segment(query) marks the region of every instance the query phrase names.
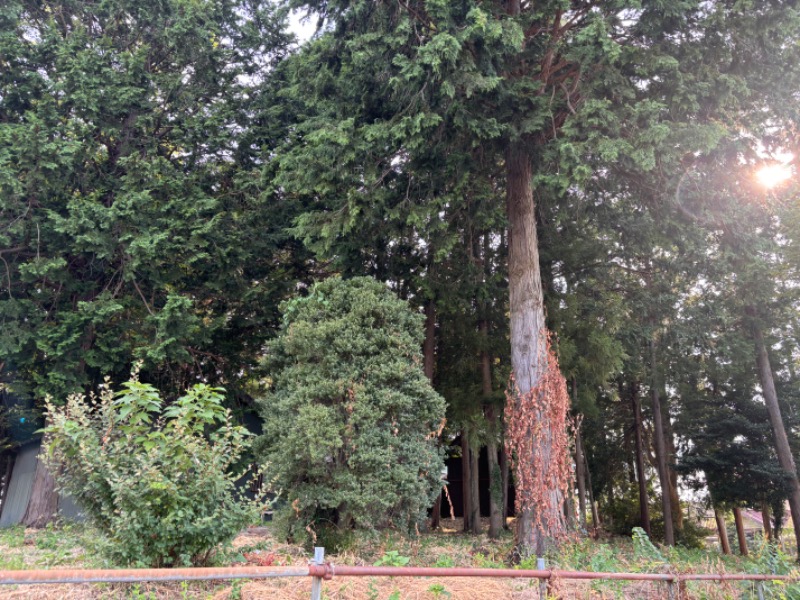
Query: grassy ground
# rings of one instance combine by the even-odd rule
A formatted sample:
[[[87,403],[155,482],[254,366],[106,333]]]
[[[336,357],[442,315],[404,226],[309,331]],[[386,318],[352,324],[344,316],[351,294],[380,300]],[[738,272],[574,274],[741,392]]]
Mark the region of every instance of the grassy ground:
[[[791,567],[788,558],[765,547],[755,548],[751,557],[723,557],[713,551],[656,548],[645,539],[616,539],[591,540],[583,538],[564,544],[558,554],[549,558],[548,567],[570,570],[655,572],[767,572],[786,573]],[[444,532],[409,538],[394,533],[357,537],[349,550],[326,558],[337,564],[370,565],[375,563],[418,566],[506,568],[513,543],[510,534],[495,542],[484,536],[468,536],[458,533],[460,522],[445,522]],[[179,584],[16,586],[0,587],[0,600],[23,599],[112,599],[149,600],[174,599],[251,600],[297,600],[310,598],[310,580],[304,578],[254,582],[198,582]],[[330,600],[440,600],[461,599],[522,600],[539,598],[538,583],[525,580],[431,578],[337,578],[324,584],[324,597]],[[65,568],[99,568],[108,566],[94,548],[95,534],[85,526],[65,526],[39,531],[16,528],[0,530],[0,569]],[[303,548],[281,543],[266,526],[245,531],[219,559],[220,565],[306,565],[311,557]],[[667,598],[666,586],[655,583],[557,581],[551,588],[552,597],[598,599]],[[757,598],[754,586],[749,583],[724,585],[704,582],[688,584],[685,593],[691,599],[725,600],[739,598]],[[766,589],[766,598],[800,599],[800,587],[771,584]]]

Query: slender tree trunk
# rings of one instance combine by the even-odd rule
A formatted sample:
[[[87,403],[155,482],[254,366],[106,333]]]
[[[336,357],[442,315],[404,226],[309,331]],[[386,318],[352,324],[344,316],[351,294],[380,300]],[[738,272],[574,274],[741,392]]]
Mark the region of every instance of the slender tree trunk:
[[[435,361],[436,337],[436,308],[434,300],[428,300],[425,306],[425,336],[423,346],[423,366],[425,375],[431,384],[433,384]],[[431,512],[431,517],[430,526],[433,531],[440,527],[441,515],[442,494],[441,490],[435,499]],[[453,514],[450,518],[454,518]]]
[[[503,500],[502,477],[498,456],[497,444],[494,437],[497,430],[497,418],[494,405],[486,405],[486,418],[491,432],[487,444],[487,453],[489,473],[489,509],[490,513],[489,520],[489,537],[493,539],[499,537],[503,525],[503,510],[502,506]]]
[[[635,460],[639,493],[640,520],[642,527],[649,537],[651,535],[651,529],[647,491],[647,482],[644,469],[644,457],[642,427],[642,418],[639,397],[639,388],[638,383],[631,383],[629,392],[634,421],[635,447]]]
[[[743,556],[748,556],[748,550],[741,510],[739,507],[734,507],[733,510],[734,517],[740,554]]]
[[[635,457],[635,450],[631,439],[632,430],[626,427],[623,432],[623,451],[627,468],[628,481],[632,484],[637,482],[634,455]],[[620,397],[623,398],[623,392],[622,385],[620,385]]]
[[[502,524],[504,529],[508,529],[508,522],[509,512],[508,508],[509,502],[509,492],[510,478],[508,457],[504,447],[500,447],[500,462],[502,486]]]
[[[773,431],[777,455],[781,466],[788,476],[790,481],[790,491],[788,499],[793,523],[798,556],[800,560],[800,483],[780,410],[771,367],[768,354],[761,329],[757,321],[755,307],[749,306],[746,311],[752,320],[752,328],[756,354],[756,360],[759,378],[765,403]]]
[[[2,479],[3,485],[0,489],[0,515],[2,515],[10,488],[11,478],[13,474],[13,470],[15,459],[13,454],[8,454],[6,457],[6,461],[5,472]]]
[[[435,361],[436,337],[436,307],[433,300],[429,300],[425,306],[425,335],[423,347],[424,372],[429,381],[433,384]]]
[[[509,226],[509,254],[508,259],[511,359],[515,386],[514,395],[517,406],[541,380],[548,368],[546,330],[532,182],[532,165],[523,143],[511,143],[506,154],[507,213]],[[552,532],[565,529],[559,481],[548,481],[540,492],[545,501],[534,507],[524,500],[517,516],[517,551],[521,556],[542,555],[553,541]],[[537,446],[533,453],[541,463],[547,465],[562,458],[554,455],[552,422],[554,417],[546,408],[534,415],[530,430]],[[520,507],[520,490],[516,490]]]
[[[723,515],[719,509],[715,507],[714,510],[714,514],[717,526],[718,534],[722,551],[723,554],[727,555],[731,554],[727,531]]]
[[[498,455],[498,441],[500,433],[499,422],[493,400],[492,359],[489,349],[489,305],[485,302],[480,302],[482,317],[479,327],[482,342],[481,359],[481,370],[482,392],[485,403],[484,414],[487,422],[488,432],[486,449],[489,479],[489,537],[493,539],[499,537],[504,522],[503,517],[503,499],[502,478]],[[482,237],[483,245],[481,257],[483,266],[484,284],[491,278],[492,268],[490,260],[490,237],[488,233],[484,233]]]
[[[503,494],[500,470],[500,463],[497,456],[497,447],[498,423],[497,414],[492,403],[492,358],[486,348],[489,336],[489,323],[483,319],[480,326],[481,337],[483,338],[484,348],[481,352],[481,384],[484,398],[487,402],[484,412],[489,431],[486,444],[486,454],[489,467],[489,537],[493,539],[498,537],[503,526]]]
[[[769,542],[773,541],[773,535],[772,531],[770,510],[769,505],[767,501],[761,501],[761,511],[764,531],[766,538]]]
[[[476,449],[470,448],[470,460],[471,482],[470,490],[471,494],[471,502],[470,500],[471,514],[470,522],[471,528],[471,532],[476,535],[480,534],[482,529],[481,524],[480,497],[480,476],[479,465],[480,447]]]
[[[470,451],[466,431],[462,429],[461,440],[462,462],[462,484],[463,506],[463,531],[468,534],[472,529],[471,519],[472,517],[471,486],[472,477],[471,468]]]
[[[588,459],[584,451],[584,457],[585,471],[587,479],[589,501],[592,517],[592,527],[595,531],[598,530],[601,525],[598,508],[597,504],[594,497],[591,472],[588,465]]]
[[[664,410],[664,429],[667,448],[668,466],[668,471],[670,487],[670,497],[675,528],[679,531],[682,531],[684,526],[684,517],[681,506],[679,494],[678,479],[678,475],[675,469],[671,465],[675,464],[677,450],[675,444],[675,438],[673,429],[668,414],[668,410]]]
[[[662,494],[662,506],[664,525],[665,544],[669,546],[675,546],[673,522],[673,517],[670,493],[671,484],[668,473],[666,458],[666,448],[660,396],[660,387],[657,363],[657,348],[655,338],[651,342],[651,362],[652,376],[651,391],[653,410],[655,447],[658,466],[658,473]]]
[[[586,528],[586,471],[581,428],[580,423],[576,430],[575,438],[576,456],[575,460],[576,466],[576,476],[578,492],[579,518],[580,528]]]
[[[55,519],[57,511],[58,497],[55,486],[55,480],[40,458],[45,451],[44,446],[40,450],[35,471],[31,494],[22,522],[25,527],[42,528]]]

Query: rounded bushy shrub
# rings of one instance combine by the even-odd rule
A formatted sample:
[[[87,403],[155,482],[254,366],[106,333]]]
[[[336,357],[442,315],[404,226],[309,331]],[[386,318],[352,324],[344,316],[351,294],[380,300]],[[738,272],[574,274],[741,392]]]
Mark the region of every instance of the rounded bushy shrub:
[[[208,564],[220,545],[230,541],[245,526],[259,517],[258,502],[242,499],[234,485],[239,476],[231,471],[247,448],[247,430],[232,423],[230,412],[223,408],[221,389],[198,384],[166,409],[157,389],[136,380],[135,375],[116,395],[106,383],[98,396],[72,395],[63,407],[48,403],[47,462],[60,487],[76,500],[90,521],[104,537],[100,546],[115,564],[157,567]]]
[[[442,455],[437,445],[437,434],[444,422],[445,402],[431,387],[422,370],[421,350],[423,318],[379,282],[365,277],[345,280],[333,278],[315,285],[307,296],[284,304],[284,321],[279,336],[268,348],[267,369],[272,380],[271,389],[259,402],[265,430],[257,444],[257,454],[263,459],[265,470],[283,490],[286,501],[283,518],[288,521],[290,537],[318,536],[332,538],[335,529],[340,537],[354,527],[370,529],[394,526],[410,530],[423,521],[441,487]]]

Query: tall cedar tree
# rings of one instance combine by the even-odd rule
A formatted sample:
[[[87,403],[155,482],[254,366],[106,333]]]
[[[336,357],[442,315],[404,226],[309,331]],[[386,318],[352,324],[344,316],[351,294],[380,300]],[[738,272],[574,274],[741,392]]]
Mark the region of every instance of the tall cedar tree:
[[[365,215],[384,223],[401,217],[424,229],[437,223],[441,207],[459,204],[458,183],[480,174],[479,163],[500,174],[498,191],[505,196],[508,237],[511,357],[516,387],[510,399],[510,414],[525,418],[536,441],[527,445],[532,456],[517,454],[518,478],[535,475],[543,484],[536,497],[549,500],[537,507],[522,493],[517,533],[520,555],[541,554],[564,528],[559,467],[548,473],[536,472],[535,457],[550,457],[544,465],[560,465],[567,450],[552,445],[567,408],[544,404],[532,420],[526,418],[530,402],[547,371],[546,331],[536,223],[536,175],[544,175],[548,156],[560,166],[549,174],[564,188],[586,168],[570,169],[580,162],[580,145],[569,140],[586,140],[607,161],[626,159],[647,168],[655,165],[652,144],[662,138],[665,130],[657,125],[665,107],[657,100],[642,101],[650,84],[679,81],[683,101],[697,107],[738,86],[741,64],[722,63],[686,74],[669,54],[679,47],[699,55],[714,46],[727,61],[729,41],[744,39],[760,18],[773,19],[782,6],[760,1],[746,14],[724,2],[627,3],[623,2],[563,2],[413,0],[408,2],[352,0],[295,1],[289,4],[319,14],[326,30],[296,61],[292,86],[286,93],[303,100],[305,120],[294,130],[289,150],[283,155],[281,185],[287,193],[312,197],[320,204],[298,222],[297,232],[318,249],[331,253],[348,240],[357,239]],[[747,53],[736,49],[735,59],[747,64]],[[727,33],[733,26],[746,33],[740,38]]]

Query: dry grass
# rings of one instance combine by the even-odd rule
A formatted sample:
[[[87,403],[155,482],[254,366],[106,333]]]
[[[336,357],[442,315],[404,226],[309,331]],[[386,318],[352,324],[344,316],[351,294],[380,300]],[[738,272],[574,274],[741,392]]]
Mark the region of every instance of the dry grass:
[[[310,598],[311,581],[307,577],[256,581],[141,584],[52,585],[0,587],[0,600],[297,600]],[[372,565],[389,551],[408,558],[413,566],[505,567],[513,542],[510,536],[494,542],[485,536],[462,536],[460,519],[443,522],[443,531],[412,538],[390,533],[372,537],[358,537],[350,550],[327,558],[336,564]],[[334,578],[323,583],[324,597],[330,600],[522,600],[539,598],[538,581],[483,578],[351,578]],[[17,529],[0,532],[0,569],[63,568],[105,567],[94,554],[85,550],[90,532],[77,527],[67,529],[39,531]],[[595,582],[555,581],[551,587],[551,597],[582,600],[622,600],[667,598],[665,584],[642,582]],[[306,565],[311,555],[300,547],[283,543],[272,536],[268,528],[259,527],[246,530],[234,540],[232,556],[246,556],[250,565],[266,560],[275,565]],[[582,541],[573,545],[572,554],[564,553],[558,568],[600,570],[638,570],[630,551],[630,543],[622,541],[606,544]],[[721,600],[748,596],[747,584],[723,585],[703,582],[688,584],[687,595],[689,599]],[[740,571],[739,565],[728,565],[711,552],[689,565],[680,565],[682,571],[709,572]],[[597,565],[598,555],[614,563]]]

